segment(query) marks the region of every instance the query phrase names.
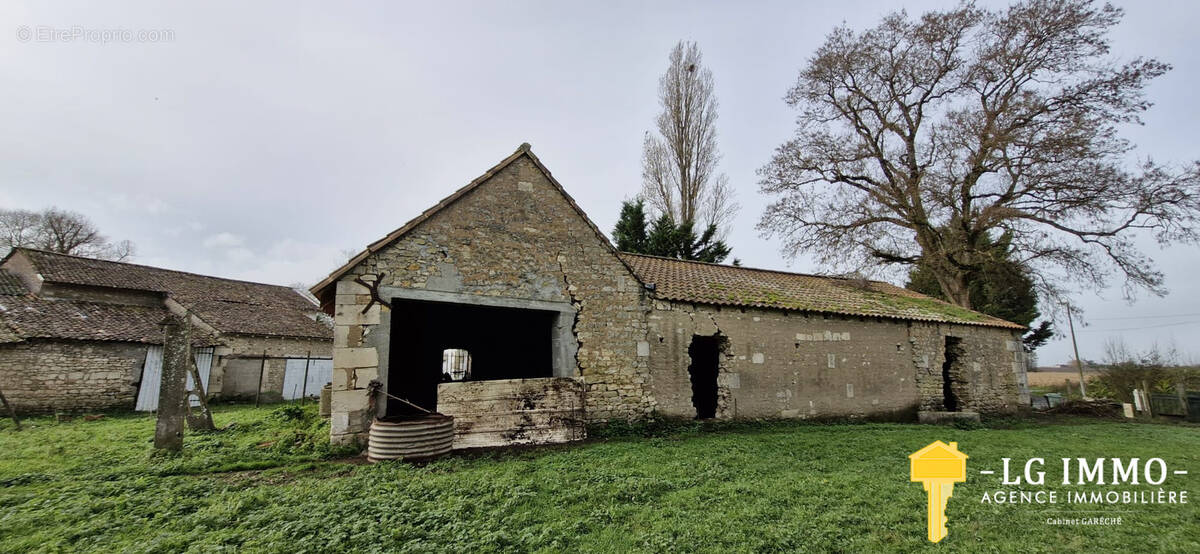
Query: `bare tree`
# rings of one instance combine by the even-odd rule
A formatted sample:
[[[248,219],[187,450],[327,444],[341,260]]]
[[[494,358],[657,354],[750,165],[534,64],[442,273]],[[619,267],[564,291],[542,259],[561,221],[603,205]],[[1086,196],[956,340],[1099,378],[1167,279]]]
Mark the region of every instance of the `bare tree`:
[[[1041,293],[1053,296],[1064,293],[1067,283],[1101,287],[1114,275],[1124,275],[1127,296],[1137,287],[1163,295],[1163,279],[1132,240],[1141,231],[1163,243],[1195,241],[1200,202],[1200,163],[1172,169],[1146,161],[1132,168],[1127,160],[1134,146],[1119,135],[1119,126],[1140,123],[1139,115],[1151,105],[1144,97],[1145,85],[1170,69],[1163,62],[1139,57],[1120,64],[1109,56],[1108,32],[1123,16],[1120,9],[1083,0],[1027,0],[1002,10],[983,10],[969,3],[912,19],[902,12],[889,15],[876,27],[860,33],[844,27],[834,30],[800,74],[785,100],[800,111],[797,133],[761,171],[763,192],[777,196],[758,224],[765,234],[784,237],[786,253],[813,252],[826,267],[861,268],[874,263],[923,264],[932,269],[946,296],[960,306],[971,307],[966,276],[986,262],[985,238],[1009,231],[1017,260],[1034,268]]]
[[[289,286],[292,290],[316,306],[320,304],[319,300],[312,293],[309,289],[311,285],[301,282],[292,282]]]
[[[41,214],[27,210],[0,210],[0,246],[6,250],[13,247],[34,246],[40,232],[41,222]]]
[[[20,210],[0,210],[0,248],[29,247],[53,252],[119,261],[127,260],[135,254],[135,248],[132,242],[125,240],[113,242],[103,235],[87,217],[79,213],[52,208],[39,212]]]
[[[659,81],[659,99],[662,110],[657,119],[657,134],[647,132],[644,138],[643,161],[643,197],[659,214],[669,214],[676,223],[690,222],[702,230],[713,224],[723,230],[738,209],[726,176],[716,172],[720,156],[716,143],[717,101],[713,91],[712,71],[702,65],[702,55],[696,43],[680,42],[672,49],[668,70]]]

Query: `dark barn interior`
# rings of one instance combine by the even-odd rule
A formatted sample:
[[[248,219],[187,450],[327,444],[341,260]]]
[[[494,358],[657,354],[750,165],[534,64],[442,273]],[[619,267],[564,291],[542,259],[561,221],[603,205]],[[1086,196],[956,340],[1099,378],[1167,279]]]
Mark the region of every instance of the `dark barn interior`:
[[[693,335],[691,343],[688,350],[691,362],[688,369],[692,387],[692,403],[696,410],[696,419],[709,419],[715,417],[718,401],[718,386],[717,381],[719,369],[719,359],[721,347],[721,338],[717,336],[707,336]]]
[[[468,381],[551,377],[553,373],[552,334],[556,312],[436,302],[397,300],[392,303],[387,382],[388,393],[403,398],[428,410],[437,410],[437,385],[449,378],[443,376],[443,352],[448,349],[461,349],[469,352],[471,372]],[[386,414],[390,417],[418,414],[417,410],[389,397]]]
[[[964,385],[959,359],[962,349],[960,337],[946,336],[945,341],[945,357],[942,369],[943,399],[943,406],[946,411],[959,411],[960,398],[957,389]]]

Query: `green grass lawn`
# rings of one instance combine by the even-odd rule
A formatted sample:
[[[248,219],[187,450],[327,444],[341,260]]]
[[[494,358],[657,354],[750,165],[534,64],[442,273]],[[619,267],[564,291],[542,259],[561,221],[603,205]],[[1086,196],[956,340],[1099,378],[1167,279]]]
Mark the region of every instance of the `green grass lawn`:
[[[1200,481],[1200,427],[1077,420],[1051,425],[1018,422],[978,429],[892,424],[819,425],[798,422],[677,427],[645,436],[620,436],[578,444],[485,454],[455,455],[420,467],[399,463],[364,465],[327,446],[326,427],[309,404],[299,418],[287,418],[275,408],[217,407],[217,426],[237,422],[230,431],[187,435],[182,456],[152,456],[150,445],[154,421],[145,415],[110,415],[98,421],[35,419],[21,432],[0,423],[0,552],[51,551],[207,552],[229,550],[297,552],[356,551],[836,551],[863,552],[932,549],[959,551],[1200,551],[1200,498],[1183,505],[1089,506],[990,505],[979,502],[984,491],[1002,489],[999,475],[979,476],[978,469],[1001,469],[1000,458],[1044,456],[1052,476],[1060,457],[1160,457],[1189,475],[1170,476],[1163,487],[1197,494]],[[948,509],[950,536],[938,546],[926,543],[923,487],[908,481],[908,454],[936,439],[955,441],[970,457],[967,482],[956,486]],[[1123,516],[1120,527],[1045,525],[1047,517],[1104,515]]]

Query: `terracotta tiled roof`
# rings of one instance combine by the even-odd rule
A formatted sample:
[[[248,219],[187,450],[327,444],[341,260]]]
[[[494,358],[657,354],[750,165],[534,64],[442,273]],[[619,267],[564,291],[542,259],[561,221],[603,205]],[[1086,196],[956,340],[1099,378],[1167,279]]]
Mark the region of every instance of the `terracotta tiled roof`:
[[[47,283],[94,286],[164,293],[222,333],[247,334],[332,339],[332,330],[307,315],[317,313],[318,307],[289,287],[213,277],[140,265],[78,257],[22,248],[16,250],[26,256]]]
[[[271,305],[257,305],[216,300],[203,300],[190,305],[193,312],[215,328],[222,331],[258,335],[281,335],[295,337],[332,339],[331,329],[309,317],[306,312],[290,308]],[[312,313],[316,307],[309,303],[307,312]]]
[[[23,282],[14,274],[0,268],[0,296],[25,295],[30,293]]]
[[[41,299],[30,296],[8,296],[0,298],[0,324],[6,324],[20,339],[43,338],[129,342],[161,344],[163,335],[160,324],[168,313],[165,308],[62,300]],[[214,344],[213,338],[206,335],[196,335],[200,331],[193,329],[193,341],[203,344]]]
[[[662,299],[711,304],[782,309],[810,312],[954,323],[1024,329],[1020,325],[972,311],[883,282],[801,274],[688,261],[650,256],[624,253],[620,255],[645,284],[654,286],[654,296]]]

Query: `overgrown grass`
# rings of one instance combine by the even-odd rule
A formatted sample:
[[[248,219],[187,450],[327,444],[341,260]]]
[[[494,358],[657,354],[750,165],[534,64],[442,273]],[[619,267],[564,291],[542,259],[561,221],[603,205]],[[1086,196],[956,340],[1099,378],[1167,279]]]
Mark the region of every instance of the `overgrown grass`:
[[[978,469],[1001,469],[1000,458],[1046,457],[1048,471],[1059,457],[1159,457],[1190,475],[1171,476],[1163,487],[1197,492],[1200,470],[1200,427],[1077,420],[1055,426],[1008,420],[973,429],[895,424],[807,424],[795,421],[752,424],[657,423],[596,429],[599,438],[577,445],[455,455],[421,466],[398,463],[360,465],[346,460],[323,439],[327,429],[309,405],[300,411],[219,406],[217,425],[237,424],[219,433],[186,435],[184,453],[177,456],[151,456],[152,418],[139,415],[110,416],[98,421],[57,424],[51,419],[34,420],[21,432],[0,426],[0,551],[116,551],[149,552],[242,550],[292,552],[361,551],[909,551],[930,548],[958,551],[1056,551],[1099,550],[1200,551],[1200,513],[1193,504],[1118,506],[981,504],[983,492],[1003,489],[997,476],[979,476]],[[970,480],[955,487],[948,511],[950,536],[937,547],[926,543],[922,485],[908,482],[908,454],[936,439],[955,441],[969,456]],[[1124,518],[1123,526],[1046,526],[1045,518],[1100,509]]]

